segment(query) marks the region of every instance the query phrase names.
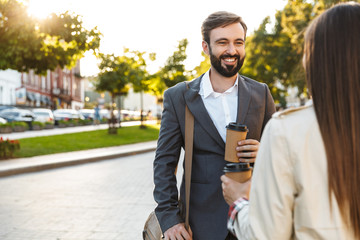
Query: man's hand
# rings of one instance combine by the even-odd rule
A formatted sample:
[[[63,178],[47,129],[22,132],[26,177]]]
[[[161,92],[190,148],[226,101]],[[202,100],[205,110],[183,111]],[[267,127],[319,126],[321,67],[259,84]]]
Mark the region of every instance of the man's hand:
[[[238,199],[242,197],[243,198],[249,199],[250,190],[251,186],[251,179],[243,183],[239,183],[224,175],[221,176],[221,177],[223,193],[224,198],[228,205],[230,206]]]
[[[252,139],[247,139],[238,142],[238,146],[236,148],[237,153],[237,157],[238,157],[240,162],[253,163],[254,163],[256,158],[260,143],[256,140]]]
[[[188,233],[186,229],[185,230],[185,225],[184,223],[180,223],[168,229],[164,234],[164,239],[167,240],[192,240],[192,232],[190,228]]]

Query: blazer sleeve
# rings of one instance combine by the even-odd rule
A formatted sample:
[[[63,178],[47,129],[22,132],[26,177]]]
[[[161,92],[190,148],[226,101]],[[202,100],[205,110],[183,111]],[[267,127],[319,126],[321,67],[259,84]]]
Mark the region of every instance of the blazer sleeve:
[[[173,97],[176,92],[169,88],[164,94],[163,111],[160,130],[155,158],[153,167],[154,171],[154,182],[155,186],[154,191],[154,198],[158,205],[155,209],[155,213],[157,217],[163,232],[164,232],[169,228],[181,222],[184,222],[180,216],[180,211],[178,205],[178,190],[177,188],[175,171],[179,160],[180,152],[184,142],[179,122],[174,104],[181,105],[181,102],[173,100]]]

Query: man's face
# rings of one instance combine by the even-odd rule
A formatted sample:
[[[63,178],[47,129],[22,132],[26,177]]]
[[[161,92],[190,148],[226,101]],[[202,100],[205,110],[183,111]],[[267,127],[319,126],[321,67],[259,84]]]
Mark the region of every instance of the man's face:
[[[212,67],[220,74],[225,77],[231,77],[236,75],[241,68],[243,64],[245,57],[245,35],[244,30],[240,23],[235,23],[225,27],[221,27],[213,29],[210,33],[210,43],[203,45],[204,50],[210,57]]]

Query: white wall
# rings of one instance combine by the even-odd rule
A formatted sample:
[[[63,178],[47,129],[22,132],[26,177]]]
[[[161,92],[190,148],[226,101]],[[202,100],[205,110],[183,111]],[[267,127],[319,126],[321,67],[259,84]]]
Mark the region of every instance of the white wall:
[[[15,89],[21,86],[21,73],[18,72],[14,70],[6,70],[4,71],[0,70],[0,105],[15,105],[16,103]]]
[[[122,104],[123,108],[124,109],[131,110],[135,110],[139,111],[141,107],[141,100],[140,93],[136,93],[132,90],[134,89],[130,89],[128,94],[124,99]],[[156,105],[156,97],[148,94],[143,94],[143,110],[145,111],[152,110],[153,106]]]

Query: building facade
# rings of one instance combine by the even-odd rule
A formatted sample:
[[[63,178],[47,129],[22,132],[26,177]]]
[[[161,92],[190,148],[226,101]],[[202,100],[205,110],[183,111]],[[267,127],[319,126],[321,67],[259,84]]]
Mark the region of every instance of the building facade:
[[[28,73],[22,73],[21,78],[21,85],[17,90],[16,105],[24,105],[34,107],[43,107],[53,109],[64,108],[81,109],[83,106],[83,87],[80,76],[80,69],[78,64],[76,67],[70,70],[66,68],[64,69],[58,68],[53,71],[48,71],[46,75],[47,76],[37,75],[32,71]],[[20,98],[21,95],[24,98]]]
[[[8,69],[4,71],[0,71],[0,105],[15,105],[16,103],[16,90],[21,84],[21,73],[17,72],[18,71]]]
[[[65,69],[58,68],[53,71],[48,71],[46,76],[38,75],[31,70],[27,73],[20,73],[14,70],[0,71],[0,105],[10,105],[22,107],[41,107],[53,109],[64,108],[80,109],[83,108],[84,92],[84,88],[80,74],[80,68],[78,63],[75,68],[69,69],[65,68]]]

